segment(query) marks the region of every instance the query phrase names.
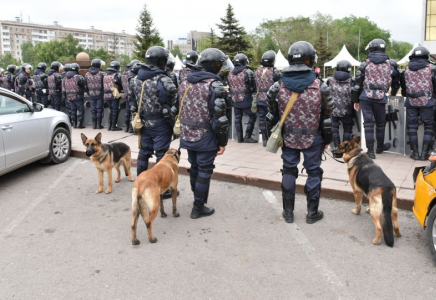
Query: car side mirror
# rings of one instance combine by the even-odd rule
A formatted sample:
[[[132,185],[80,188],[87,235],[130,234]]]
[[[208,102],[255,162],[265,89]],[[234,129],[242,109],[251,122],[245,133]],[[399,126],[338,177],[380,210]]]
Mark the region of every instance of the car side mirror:
[[[31,111],[33,112],[37,112],[42,111],[43,107],[41,104],[33,102],[32,104],[32,108]]]

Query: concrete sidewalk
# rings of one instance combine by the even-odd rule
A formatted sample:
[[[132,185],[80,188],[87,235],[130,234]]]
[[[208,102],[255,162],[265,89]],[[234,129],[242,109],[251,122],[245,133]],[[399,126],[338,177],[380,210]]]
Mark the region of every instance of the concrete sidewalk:
[[[213,178],[236,183],[246,184],[271,189],[280,190],[282,176],[280,170],[282,168],[281,151],[276,154],[268,153],[261,143],[254,144],[240,143],[230,139],[225,154],[216,158]],[[413,181],[412,175],[415,167],[424,166],[428,162],[420,161],[414,161],[407,156],[391,153],[384,153],[377,156],[376,163],[380,166],[397,187],[398,204],[400,208],[411,210],[414,196]],[[351,187],[349,183],[346,165],[338,163],[327,155],[321,166],[324,171],[322,186],[322,196],[345,200],[354,201]],[[84,153],[84,147],[81,140],[80,133],[84,133],[87,137],[94,137],[98,132],[102,132],[102,139],[104,143],[117,141],[127,143],[132,150],[132,160],[135,165],[138,152],[138,137],[123,131],[113,132],[106,129],[96,130],[87,128],[83,129],[73,129],[72,136],[72,156],[79,157],[86,157]],[[189,166],[186,150],[182,149],[182,154],[180,164],[180,174],[187,174],[186,170]],[[301,174],[302,164],[300,163],[299,168],[300,172],[297,182],[297,192],[302,193],[307,174]],[[179,139],[172,142],[171,148],[179,148]]]

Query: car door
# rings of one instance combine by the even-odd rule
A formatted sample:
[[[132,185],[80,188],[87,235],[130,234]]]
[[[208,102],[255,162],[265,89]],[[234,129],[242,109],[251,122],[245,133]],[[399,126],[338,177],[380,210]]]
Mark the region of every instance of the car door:
[[[38,118],[37,112],[33,112],[26,102],[18,97],[6,94],[0,94],[0,129],[2,133],[5,155],[5,167],[8,168],[30,161],[38,159],[47,152],[47,134],[45,126],[45,120],[42,118]]]
[[[5,169],[5,165],[6,161],[5,156],[5,150],[3,141],[2,136],[1,129],[0,131],[0,173]]]

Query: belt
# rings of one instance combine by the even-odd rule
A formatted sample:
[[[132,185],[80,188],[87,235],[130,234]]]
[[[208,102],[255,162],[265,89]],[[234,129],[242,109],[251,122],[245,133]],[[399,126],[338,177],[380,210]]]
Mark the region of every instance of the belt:
[[[211,125],[208,123],[201,122],[184,118],[180,118],[182,119],[180,121],[182,125],[192,126],[193,127],[209,130],[211,130]]]
[[[388,91],[388,88],[385,87],[380,85],[375,85],[371,84],[368,86],[364,86],[364,89],[377,90],[382,90],[386,92]]]
[[[164,117],[163,114],[142,114],[141,117],[143,117],[145,121],[150,120],[156,120],[160,119]]]
[[[285,133],[290,133],[300,135],[312,135],[314,136],[318,134],[319,130],[317,129],[301,128],[297,128],[290,126],[285,126]]]

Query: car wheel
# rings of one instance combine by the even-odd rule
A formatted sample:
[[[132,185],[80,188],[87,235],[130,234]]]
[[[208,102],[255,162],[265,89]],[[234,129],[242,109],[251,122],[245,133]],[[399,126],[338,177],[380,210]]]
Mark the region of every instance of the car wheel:
[[[436,263],[436,205],[435,205],[430,212],[430,213],[427,219],[427,228],[426,226],[428,242],[431,254]]]
[[[63,128],[56,128],[53,134],[50,145],[50,152],[51,158],[54,163],[62,163],[66,161],[70,155],[71,151],[71,140],[69,132]]]

